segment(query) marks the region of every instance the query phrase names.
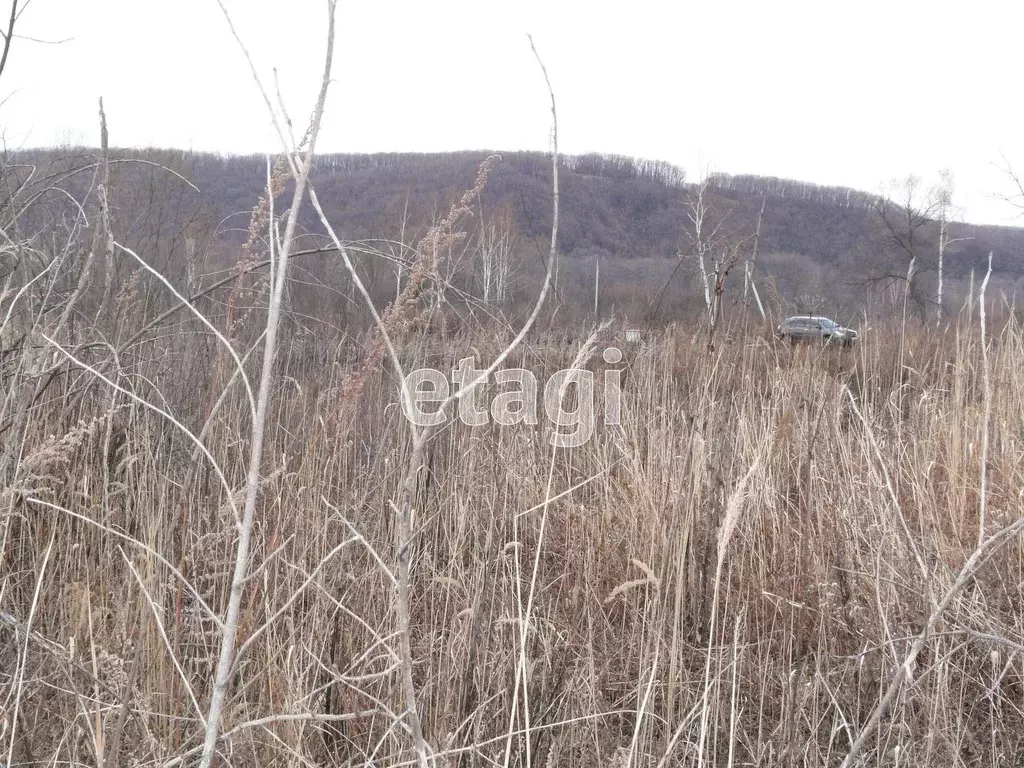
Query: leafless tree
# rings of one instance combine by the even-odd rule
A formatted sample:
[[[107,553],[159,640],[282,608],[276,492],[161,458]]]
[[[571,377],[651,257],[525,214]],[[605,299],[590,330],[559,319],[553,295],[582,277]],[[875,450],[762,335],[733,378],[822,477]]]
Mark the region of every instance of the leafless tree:
[[[755,274],[759,253],[761,231],[766,205],[766,198],[762,197],[760,210],[758,215],[751,256],[745,263],[744,278],[744,290],[743,297],[745,307],[750,293],[754,296],[762,321],[766,319],[764,308],[755,283]]]
[[[908,303],[911,298],[923,308],[926,301],[917,289],[914,279],[934,246],[930,231],[938,215],[939,205],[935,195],[923,187],[920,177],[911,175],[890,185],[889,189],[876,201],[875,210],[882,224],[887,241],[906,262],[902,269],[887,269],[873,279],[877,282],[904,282],[903,303],[903,312],[906,313]]]
[[[940,183],[932,190],[932,196],[936,209],[939,223],[938,246],[936,314],[937,324],[941,323],[943,307],[944,265],[948,247],[955,243],[973,239],[969,237],[951,238],[949,233],[950,223],[955,220],[958,213],[953,203],[954,189],[954,178],[951,170],[944,169],[939,173]]]
[[[1012,189],[1011,193],[998,195],[999,198],[1020,210],[1018,217],[1024,217],[1024,180],[1016,171],[1008,159],[1004,155],[1001,168],[1008,178]]]
[[[482,297],[485,304],[493,302],[500,304],[505,301],[512,287],[514,266],[513,262],[517,241],[511,216],[508,211],[503,211],[490,220],[482,222],[480,230],[478,247],[480,260]]]
[[[697,187],[695,198],[691,198],[687,203],[688,217],[693,227],[691,251],[694,255],[697,261],[705,306],[709,319],[712,315],[712,290],[706,263],[712,250],[712,242],[717,232],[717,227],[713,228],[709,226],[710,211],[708,202],[709,174],[704,174]]]
[[[731,271],[739,261],[742,246],[742,242],[724,231],[726,217],[712,209],[709,199],[711,174],[705,173],[697,186],[696,195],[691,197],[687,203],[689,221],[692,226],[690,251],[696,259],[705,306],[708,329],[708,348],[713,350],[715,334],[721,319],[725,281]]]
[[[936,204],[939,222],[938,255],[937,309],[936,307],[937,322],[941,322],[943,293],[943,270],[945,253],[949,238],[949,216],[952,205],[953,185],[953,178],[950,169],[945,169],[940,172],[940,183],[933,192]]]

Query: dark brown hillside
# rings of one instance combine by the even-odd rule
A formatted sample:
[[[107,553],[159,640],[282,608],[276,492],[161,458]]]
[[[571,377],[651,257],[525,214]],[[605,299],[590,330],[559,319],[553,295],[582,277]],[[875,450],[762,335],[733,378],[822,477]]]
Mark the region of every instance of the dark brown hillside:
[[[889,287],[907,273],[907,256],[894,246],[875,209],[877,197],[861,191],[775,178],[717,175],[709,179],[708,198],[719,236],[716,248],[738,245],[746,258],[762,201],[766,203],[760,243],[759,280],[771,276],[791,309],[857,313],[873,289]],[[667,164],[616,156],[588,155],[565,158],[560,172],[561,210],[559,245],[568,271],[583,270],[560,294],[561,301],[590,305],[589,287],[595,258],[604,262],[605,274],[616,278],[606,289],[618,307],[638,312],[672,275],[665,304],[673,313],[702,300],[695,286],[697,265],[689,258],[675,271],[677,256],[690,254],[692,226],[687,215],[696,191],[681,170]],[[114,166],[111,179],[115,225],[122,240],[174,274],[182,262],[186,230],[205,243],[206,272],[235,263],[238,245],[245,240],[249,214],[266,184],[266,159],[261,156],[228,156],[155,149],[118,151],[121,160],[140,159],[170,167],[196,185],[198,193],[155,166],[124,162]],[[323,155],[318,160],[313,184],[340,234],[350,239],[402,237],[413,244],[471,183],[486,151],[432,154]],[[549,158],[540,153],[502,152],[477,205],[485,220],[508,211],[518,234],[520,273],[527,282],[536,271],[551,223]],[[957,224],[950,236],[973,238],[950,247],[946,260],[947,298],[953,304],[966,288],[971,270],[983,269],[988,251],[994,251],[995,284],[1010,295],[1024,272],[1024,229]],[[87,165],[93,149],[26,150],[9,161],[47,169],[55,185],[81,197],[91,180]],[[914,299],[919,312],[933,299],[936,226],[921,230]],[[51,194],[47,214],[55,221],[69,214],[73,204],[63,195]],[[311,235],[308,244],[321,242],[321,229],[310,206],[304,207],[301,223]],[[743,274],[738,268],[726,282],[727,295]],[[473,274],[468,274],[463,287],[472,289]],[[323,274],[337,272],[324,263]]]

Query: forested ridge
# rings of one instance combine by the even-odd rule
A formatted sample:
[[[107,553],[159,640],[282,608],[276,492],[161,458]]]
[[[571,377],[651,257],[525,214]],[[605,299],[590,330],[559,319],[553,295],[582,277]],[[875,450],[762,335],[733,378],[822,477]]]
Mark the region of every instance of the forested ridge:
[[[757,241],[759,275],[774,282],[781,300],[794,310],[854,312],[872,289],[898,282],[907,272],[909,254],[879,214],[880,194],[778,178],[717,173],[704,180],[705,231],[714,230],[710,248],[733,249],[743,258],[751,258],[760,210],[764,212]],[[591,154],[561,158],[559,246],[566,276],[563,298],[591,290],[593,263],[600,261],[609,281],[606,293],[615,306],[639,308],[666,285],[667,311],[679,312],[696,299],[694,203],[701,186],[672,164],[620,156]],[[480,163],[493,154],[498,156],[475,206],[476,227],[498,219],[509,222],[516,242],[519,277],[535,278],[551,225],[550,160],[544,153],[467,151],[452,153],[326,154],[317,158],[311,183],[342,238],[415,242],[472,183]],[[200,272],[231,265],[245,236],[249,215],[266,187],[267,157],[260,155],[228,155],[160,149],[114,150],[110,184],[114,225],[126,243],[134,243],[156,261],[180,262],[186,229],[205,244]],[[951,302],[967,287],[971,270],[984,269],[989,251],[994,252],[994,284],[1010,295],[1024,272],[1024,229],[950,222],[945,267]],[[27,150],[7,160],[48,178],[72,196],[88,188],[94,149]],[[917,234],[915,297],[923,312],[933,290],[938,225],[927,221]],[[312,244],[326,241],[309,204],[299,218]],[[53,195],[53,217],[65,216],[70,203],[64,195]]]

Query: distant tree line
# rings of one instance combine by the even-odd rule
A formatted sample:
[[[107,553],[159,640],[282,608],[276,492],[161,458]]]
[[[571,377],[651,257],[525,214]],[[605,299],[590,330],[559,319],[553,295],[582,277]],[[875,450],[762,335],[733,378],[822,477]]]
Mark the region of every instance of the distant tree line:
[[[621,180],[626,179],[656,182],[671,187],[682,188],[686,182],[686,174],[684,170],[668,162],[638,158],[614,154],[589,153],[575,156],[566,156],[562,158],[565,167],[581,175],[602,177]]]
[[[709,188],[717,191],[742,195],[779,197],[831,207],[844,208],[874,208],[880,196],[847,187],[820,185],[808,182],[768,176],[746,175],[732,175],[718,172],[708,175]]]
[[[709,295],[716,316],[728,317],[733,297],[745,295],[745,276],[763,203],[756,280],[771,280],[778,306],[827,312],[856,311],[908,271],[910,254],[915,253],[914,302],[924,305],[939,293],[932,284],[939,226],[924,220],[912,251],[901,249],[879,213],[879,195],[770,177],[718,174],[708,177],[700,204],[705,234],[697,235],[692,215],[701,188],[687,183],[684,171],[667,163],[597,153],[564,158],[560,178],[561,201],[559,245],[563,265],[557,292],[561,320],[592,311],[595,274],[600,262],[600,309],[639,317],[656,304],[663,319],[708,315]],[[152,149],[111,149],[110,216],[116,240],[135,250],[180,286],[208,285],[237,266],[252,210],[266,187],[266,157]],[[471,183],[486,152],[329,154],[317,158],[311,183],[342,238],[373,242],[372,249],[413,247]],[[445,264],[454,286],[453,305],[472,295],[489,304],[512,307],[536,286],[551,224],[549,158],[538,152],[503,152],[475,203],[466,238]],[[20,151],[7,160],[9,185],[35,185],[46,204],[33,206],[29,215],[51,220],[32,224],[57,231],[54,222],[73,221],[91,183],[97,152],[87,147]],[[1024,230],[949,223],[945,266],[950,310],[990,251],[995,251],[995,286],[1011,295],[1018,279],[1024,280]],[[303,260],[294,273],[303,278],[291,295],[312,316],[336,315],[341,326],[353,323],[347,278],[330,257]],[[400,262],[362,254],[359,260],[372,294],[386,302],[405,278]],[[302,248],[324,244],[312,209],[301,209]],[[163,289],[141,280],[142,300],[150,313],[159,311]],[[118,258],[116,280],[128,280],[137,266]],[[707,271],[702,278],[699,261],[703,253]]]

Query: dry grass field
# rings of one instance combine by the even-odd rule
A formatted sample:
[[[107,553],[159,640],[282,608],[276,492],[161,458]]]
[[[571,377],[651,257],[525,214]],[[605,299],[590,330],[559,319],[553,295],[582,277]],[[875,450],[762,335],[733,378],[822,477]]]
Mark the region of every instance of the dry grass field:
[[[547,426],[445,426],[430,441],[415,479],[409,629],[413,679],[431,766],[823,766],[840,764],[902,669],[906,674],[860,755],[870,765],[1015,766],[1024,762],[1022,541],[1008,537],[960,584],[957,577],[980,540],[1020,520],[1024,449],[1024,331],[1012,320],[999,322],[983,358],[976,320],[965,313],[948,332],[907,331],[900,368],[900,333],[878,328],[851,352],[733,341],[708,354],[701,336],[671,328],[623,349],[621,427],[598,424],[593,440],[576,449],[552,449]],[[0,659],[4,748],[13,765],[185,765],[196,759],[220,641],[219,619],[229,592],[238,530],[214,463],[232,489],[243,486],[251,431],[244,394],[238,387],[213,411],[228,366],[203,354],[193,334],[182,333],[135,346],[114,377],[121,392],[56,355],[26,352],[5,370]],[[395,514],[411,446],[393,377],[379,366],[352,392],[363,346],[321,338],[289,343],[275,377],[236,658],[219,746],[224,765],[415,765],[405,731],[394,579]],[[399,351],[404,361],[447,369],[470,348],[486,360],[505,342],[483,332],[449,339],[446,355],[425,335],[409,334]],[[535,339],[508,360],[544,376],[577,360],[583,339]],[[144,399],[202,435],[208,458],[168,419],[124,393]],[[928,628],[915,662],[905,663],[913,641]],[[618,341],[609,328],[597,346]]]
[[[161,202],[144,196],[112,207],[105,117],[98,161],[50,176],[30,165],[0,164],[0,663],[0,766],[540,768],[914,766],[1006,768],[1024,765],[1024,332],[1011,305],[974,284],[965,306],[941,328],[907,310],[917,256],[911,250],[904,286],[862,312],[861,342],[851,349],[779,343],[769,330],[787,305],[759,266],[769,319],[763,322],[728,273],[756,274],[746,239],[723,246],[701,237],[702,195],[692,209],[703,288],[699,322],[651,325],[638,343],[625,343],[623,317],[588,327],[589,299],[553,289],[559,217],[557,119],[552,132],[552,232],[542,285],[527,305],[465,293],[473,275],[456,261],[494,158],[482,165],[475,185],[415,243],[399,243],[387,258],[337,237],[315,194],[314,152],[331,71],[334,1],[329,1],[325,71],[309,129],[297,144],[281,129],[285,152],[267,172],[269,192],[254,209],[234,274],[211,274],[188,227],[168,240],[160,226],[139,255],[117,238]],[[540,383],[566,368],[594,373],[594,433],[577,448],[553,446],[550,420],[510,426],[453,418],[470,399],[445,401],[446,424],[413,429],[404,414],[400,373],[432,366],[446,375],[467,356],[482,370],[527,369]],[[344,292],[316,282],[292,263],[312,241],[324,267],[346,279]],[[554,388],[567,411],[588,405],[584,387]],[[370,295],[368,263],[387,279],[388,303]],[[309,234],[296,222],[312,205],[323,229]],[[487,403],[503,386],[492,379],[474,390]],[[81,180],[80,200],[60,184]],[[606,403],[620,391],[618,420]]]

